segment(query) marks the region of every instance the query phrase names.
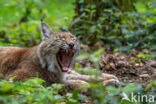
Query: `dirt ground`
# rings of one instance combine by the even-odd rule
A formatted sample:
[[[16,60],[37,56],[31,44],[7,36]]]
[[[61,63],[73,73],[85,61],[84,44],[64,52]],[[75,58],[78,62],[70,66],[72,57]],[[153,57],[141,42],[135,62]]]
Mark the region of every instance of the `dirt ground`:
[[[106,52],[102,53],[100,57],[101,57],[101,62],[99,63],[100,67],[99,71],[100,70],[105,73],[108,73],[113,74],[117,76],[121,82],[125,82],[127,83],[134,82],[139,83],[146,84],[151,80],[156,80],[156,60],[145,59],[143,58],[138,58],[137,54],[138,55],[140,51],[135,51],[130,54],[116,53],[110,52]],[[88,67],[95,68],[95,67],[91,61],[87,60],[80,60],[82,61],[77,62],[81,64],[81,67]]]
[[[121,83],[122,82],[129,83],[133,83],[133,82],[142,84],[146,86],[151,80],[156,80],[156,60],[144,59],[145,58],[140,58],[136,55],[141,54],[139,53],[144,51],[136,51],[135,51],[130,54],[125,54],[117,52],[118,53],[114,53],[111,51],[107,52],[104,52],[100,55],[101,59],[101,60],[99,64],[100,68],[98,69],[100,70],[104,73],[109,73],[117,76]],[[83,68],[86,67],[93,69],[96,69],[95,65],[88,59],[84,59],[86,60],[81,60],[76,63],[81,65],[80,66]],[[87,98],[84,102],[80,102],[80,104],[93,104],[93,99],[88,96],[88,100]],[[83,49],[87,49],[87,47],[84,47]],[[144,53],[148,53],[148,50],[147,52]],[[84,51],[88,52],[86,50]],[[147,50],[143,50],[145,51]],[[87,95],[86,93],[85,95]]]

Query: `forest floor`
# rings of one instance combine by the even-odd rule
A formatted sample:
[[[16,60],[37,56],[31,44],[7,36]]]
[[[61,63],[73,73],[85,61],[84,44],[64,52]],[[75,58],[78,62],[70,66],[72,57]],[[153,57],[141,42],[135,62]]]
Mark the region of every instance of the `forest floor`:
[[[145,50],[137,51],[136,50],[129,54],[125,54],[118,52],[115,53],[111,51],[106,52],[106,51],[101,54],[101,60],[99,64],[100,66],[100,70],[105,73],[109,73],[117,76],[121,82],[129,83],[133,83],[133,82],[142,84],[146,84],[152,80],[156,80],[156,60],[152,59],[147,59],[142,57],[145,57],[141,55],[138,55],[143,52],[146,53],[150,54],[151,53],[147,50]],[[83,69],[83,67],[88,67],[90,67],[88,68],[97,69],[96,68],[92,62],[90,60],[86,59],[84,60],[78,61]]]
[[[102,52],[102,53],[100,56],[99,70],[103,72],[103,73],[107,73],[115,75],[119,80],[120,82],[127,83],[134,83],[143,84],[144,87],[149,84],[150,81],[156,80],[156,61],[154,57],[150,56],[152,54],[149,50],[143,49],[145,50],[135,50],[132,52],[128,54],[119,52],[107,51]],[[85,59],[77,62],[78,65],[79,63],[81,68],[86,68],[98,70],[94,64],[91,60],[87,59]],[[84,53],[82,54],[89,53],[86,51],[90,50],[88,46],[83,45],[82,47],[81,45],[81,49]],[[89,96],[88,95],[88,100],[80,104],[93,104],[93,102]],[[98,49],[100,49],[99,47]],[[122,88],[121,86],[120,88]]]

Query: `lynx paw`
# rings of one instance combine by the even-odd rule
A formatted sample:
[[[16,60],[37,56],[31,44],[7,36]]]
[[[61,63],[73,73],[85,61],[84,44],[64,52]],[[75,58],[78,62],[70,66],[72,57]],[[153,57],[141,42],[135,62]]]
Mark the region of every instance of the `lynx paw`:
[[[119,82],[118,78],[116,76],[109,74],[103,73],[102,76],[102,80],[104,83],[104,85],[117,85]]]

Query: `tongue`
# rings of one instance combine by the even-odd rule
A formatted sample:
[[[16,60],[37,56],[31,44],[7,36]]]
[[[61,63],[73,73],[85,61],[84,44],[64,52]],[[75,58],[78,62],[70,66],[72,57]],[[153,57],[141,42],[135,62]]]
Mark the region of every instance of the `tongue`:
[[[65,71],[68,71],[68,67],[63,67],[64,72]]]
[[[71,57],[69,55],[65,54],[63,54],[62,57],[62,63],[61,61],[62,69],[65,71],[67,71],[70,63]]]

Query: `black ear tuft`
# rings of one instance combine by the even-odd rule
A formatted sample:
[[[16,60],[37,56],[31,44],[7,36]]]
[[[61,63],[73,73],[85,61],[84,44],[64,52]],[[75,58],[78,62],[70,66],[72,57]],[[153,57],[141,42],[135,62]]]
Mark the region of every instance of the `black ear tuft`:
[[[59,29],[63,32],[68,32],[68,31],[60,27]]]

